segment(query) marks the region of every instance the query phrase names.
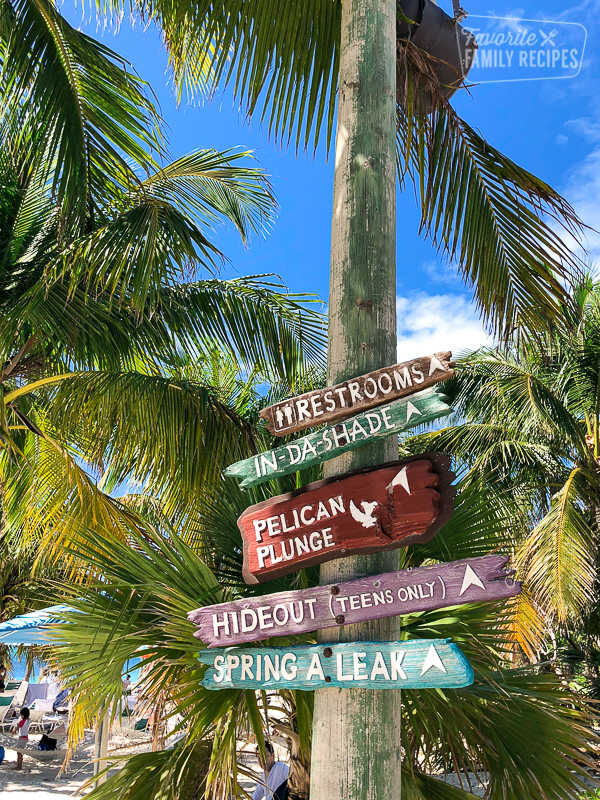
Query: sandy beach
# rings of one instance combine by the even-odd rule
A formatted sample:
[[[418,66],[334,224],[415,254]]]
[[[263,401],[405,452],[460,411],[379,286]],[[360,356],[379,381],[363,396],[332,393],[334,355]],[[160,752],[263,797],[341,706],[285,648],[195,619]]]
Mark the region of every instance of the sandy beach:
[[[81,751],[72,759],[68,772],[58,779],[61,760],[48,764],[39,763],[25,756],[23,772],[18,772],[12,769],[16,763],[16,751],[6,748],[5,759],[0,768],[0,796],[9,800],[66,800],[73,797],[75,793],[92,774],[92,764],[87,752],[88,747]]]

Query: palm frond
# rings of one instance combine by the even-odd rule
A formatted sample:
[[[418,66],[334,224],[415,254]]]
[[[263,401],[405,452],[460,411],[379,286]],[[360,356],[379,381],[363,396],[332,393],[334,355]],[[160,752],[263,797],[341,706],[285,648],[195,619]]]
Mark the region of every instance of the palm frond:
[[[583,226],[572,207],[551,187],[516,164],[487,142],[447,104],[428,115],[399,112],[398,148],[400,174],[410,173],[420,194],[422,210],[421,228],[450,260],[455,260],[467,285],[473,289],[478,308],[496,336],[507,338],[518,329],[524,336],[548,328],[548,321],[559,323],[570,298],[565,283],[581,274],[582,266],[555,228],[560,226],[576,239],[580,238]]]
[[[596,576],[595,535],[589,515],[582,500],[591,493],[597,493],[597,480],[584,467],[574,467],[565,484],[553,499],[550,510],[526,539],[520,549],[517,560],[520,570],[528,586],[547,613],[555,614],[559,621],[565,622],[569,616],[579,614],[592,600]]]
[[[94,214],[94,210],[138,182],[128,160],[145,170],[151,170],[155,162],[149,152],[161,149],[158,115],[142,81],[127,69],[126,62],[103,45],[71,27],[48,0],[15,0],[3,3],[0,24],[0,35],[3,39],[2,92],[5,105],[25,104],[29,112],[29,123],[42,133],[43,155],[54,167],[52,188],[65,219],[81,231],[86,217]]]
[[[143,16],[158,23],[164,32],[169,57],[179,94],[185,87],[192,96],[198,91],[213,92],[219,84],[233,86],[235,98],[250,116],[256,112],[283,141],[289,141],[295,133],[296,146],[308,147],[311,139],[316,143],[323,129],[329,142],[333,128],[338,69],[341,8],[341,0],[277,0],[272,4],[259,0],[232,0],[216,3],[202,0],[198,3],[141,2],[138,6]],[[121,3],[102,0],[97,5],[104,11],[115,12]]]

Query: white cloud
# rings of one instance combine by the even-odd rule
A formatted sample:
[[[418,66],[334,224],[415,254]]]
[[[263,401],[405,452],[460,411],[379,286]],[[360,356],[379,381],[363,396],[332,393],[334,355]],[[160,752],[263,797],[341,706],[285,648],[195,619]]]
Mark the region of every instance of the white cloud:
[[[439,351],[452,350],[455,355],[466,349],[476,349],[485,344],[492,344],[492,340],[485,331],[474,306],[464,295],[452,294],[429,295],[421,291],[407,297],[397,296],[398,340],[398,361],[407,360]]]
[[[461,283],[461,279],[458,274],[458,271],[456,267],[446,263],[440,263],[434,260],[425,261],[421,266],[421,271],[425,273],[432,282],[451,285],[456,285]]]
[[[575,210],[584,223],[590,226],[591,230],[585,231],[585,246],[590,258],[595,261],[600,260],[600,234],[595,232],[600,229],[600,148],[596,148],[590,152],[587,157],[574,166],[569,172],[564,195],[573,206]],[[575,243],[568,235],[562,234],[572,248],[577,249]]]
[[[566,121],[564,126],[572,130],[577,134],[582,136],[591,142],[596,143],[600,140],[600,122],[592,120],[588,117],[583,117]]]

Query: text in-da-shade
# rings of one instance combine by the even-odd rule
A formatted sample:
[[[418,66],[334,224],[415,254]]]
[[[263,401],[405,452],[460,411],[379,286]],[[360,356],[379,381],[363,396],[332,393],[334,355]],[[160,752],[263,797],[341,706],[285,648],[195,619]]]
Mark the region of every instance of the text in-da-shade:
[[[225,476],[241,478],[240,486],[244,488],[254,486],[276,477],[286,475],[336,457],[346,452],[447,415],[453,411],[441,393],[434,389],[429,389],[408,398],[404,398],[319,430],[286,444],[233,464],[224,470]]]

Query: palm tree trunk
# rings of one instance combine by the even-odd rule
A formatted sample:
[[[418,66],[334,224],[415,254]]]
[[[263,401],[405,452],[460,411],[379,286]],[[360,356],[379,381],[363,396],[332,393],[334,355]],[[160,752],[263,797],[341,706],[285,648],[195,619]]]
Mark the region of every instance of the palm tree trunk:
[[[396,0],[345,0],[342,6],[342,21],[331,260],[328,381],[330,385],[396,362],[395,200],[396,182],[395,142],[396,126]],[[311,800],[400,800],[400,692],[357,689],[328,689],[316,691],[312,752]],[[332,583],[398,568],[398,553],[383,553],[334,561],[321,567],[321,583]],[[399,632],[396,618],[352,625],[320,633],[320,641],[395,640]],[[324,465],[328,476],[361,466],[378,464],[397,457],[396,438],[349,453]]]

